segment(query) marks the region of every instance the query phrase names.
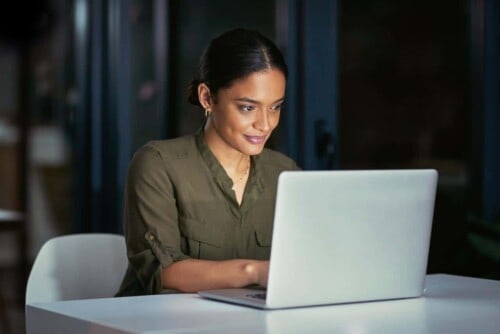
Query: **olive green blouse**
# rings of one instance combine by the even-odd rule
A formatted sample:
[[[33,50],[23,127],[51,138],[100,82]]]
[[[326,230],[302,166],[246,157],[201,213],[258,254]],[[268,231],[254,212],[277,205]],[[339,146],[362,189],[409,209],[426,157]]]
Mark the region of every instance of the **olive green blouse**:
[[[125,203],[124,212],[125,234],[129,263],[128,268],[117,296],[176,292],[162,288],[161,270],[173,262],[189,258],[213,260],[235,259],[269,259],[276,192],[278,175],[285,170],[298,170],[296,163],[279,152],[266,149],[260,154],[251,157],[251,167],[241,206],[237,202],[232,186],[232,181],[208,147],[201,128],[196,134],[175,139],[150,142],[138,150],[130,163],[124,198]]]

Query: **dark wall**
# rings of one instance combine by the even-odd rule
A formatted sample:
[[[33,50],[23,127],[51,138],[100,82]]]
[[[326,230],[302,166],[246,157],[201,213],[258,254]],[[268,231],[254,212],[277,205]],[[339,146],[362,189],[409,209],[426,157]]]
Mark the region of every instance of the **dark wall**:
[[[379,0],[375,1],[343,1],[342,6],[341,24],[340,85],[341,102],[340,111],[342,165],[346,168],[368,167],[379,168],[412,166],[431,163],[442,169],[456,169],[450,172],[465,173],[469,130],[467,125],[470,114],[469,78],[470,74],[468,1],[402,1]]]

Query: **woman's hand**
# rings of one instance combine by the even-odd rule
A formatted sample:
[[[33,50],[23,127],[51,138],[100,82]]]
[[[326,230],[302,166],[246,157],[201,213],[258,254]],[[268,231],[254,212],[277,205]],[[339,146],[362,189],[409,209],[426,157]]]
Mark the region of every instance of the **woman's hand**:
[[[269,268],[269,261],[252,261],[245,266],[245,270],[251,278],[253,283],[263,287],[267,287],[268,276]]]
[[[191,259],[187,259],[173,263],[162,270],[162,279],[164,288],[174,289],[185,292],[195,292],[203,290],[231,288],[239,288],[254,284],[257,284],[263,287],[267,287],[268,274],[269,268],[269,261],[263,261],[240,259],[218,261],[214,261]]]

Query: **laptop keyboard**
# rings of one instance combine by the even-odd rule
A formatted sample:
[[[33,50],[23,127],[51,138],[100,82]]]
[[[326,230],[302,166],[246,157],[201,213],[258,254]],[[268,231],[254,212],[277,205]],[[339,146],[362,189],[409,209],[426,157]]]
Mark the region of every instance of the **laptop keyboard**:
[[[266,299],[266,293],[257,293],[253,294],[248,294],[246,295],[247,297],[259,299],[264,300]]]

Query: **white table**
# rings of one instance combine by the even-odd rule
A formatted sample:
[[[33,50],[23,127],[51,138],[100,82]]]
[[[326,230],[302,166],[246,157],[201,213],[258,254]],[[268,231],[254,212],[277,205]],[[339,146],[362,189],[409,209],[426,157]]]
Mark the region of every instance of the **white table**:
[[[395,333],[449,333],[500,334],[500,281],[488,280],[439,274],[426,276],[426,297],[414,299],[338,305],[280,310],[265,311],[207,300],[201,298],[194,294],[180,294],[65,301],[27,305],[26,312],[27,330],[29,334],[38,333],[201,333],[341,333],[357,334],[380,333],[388,334]]]

